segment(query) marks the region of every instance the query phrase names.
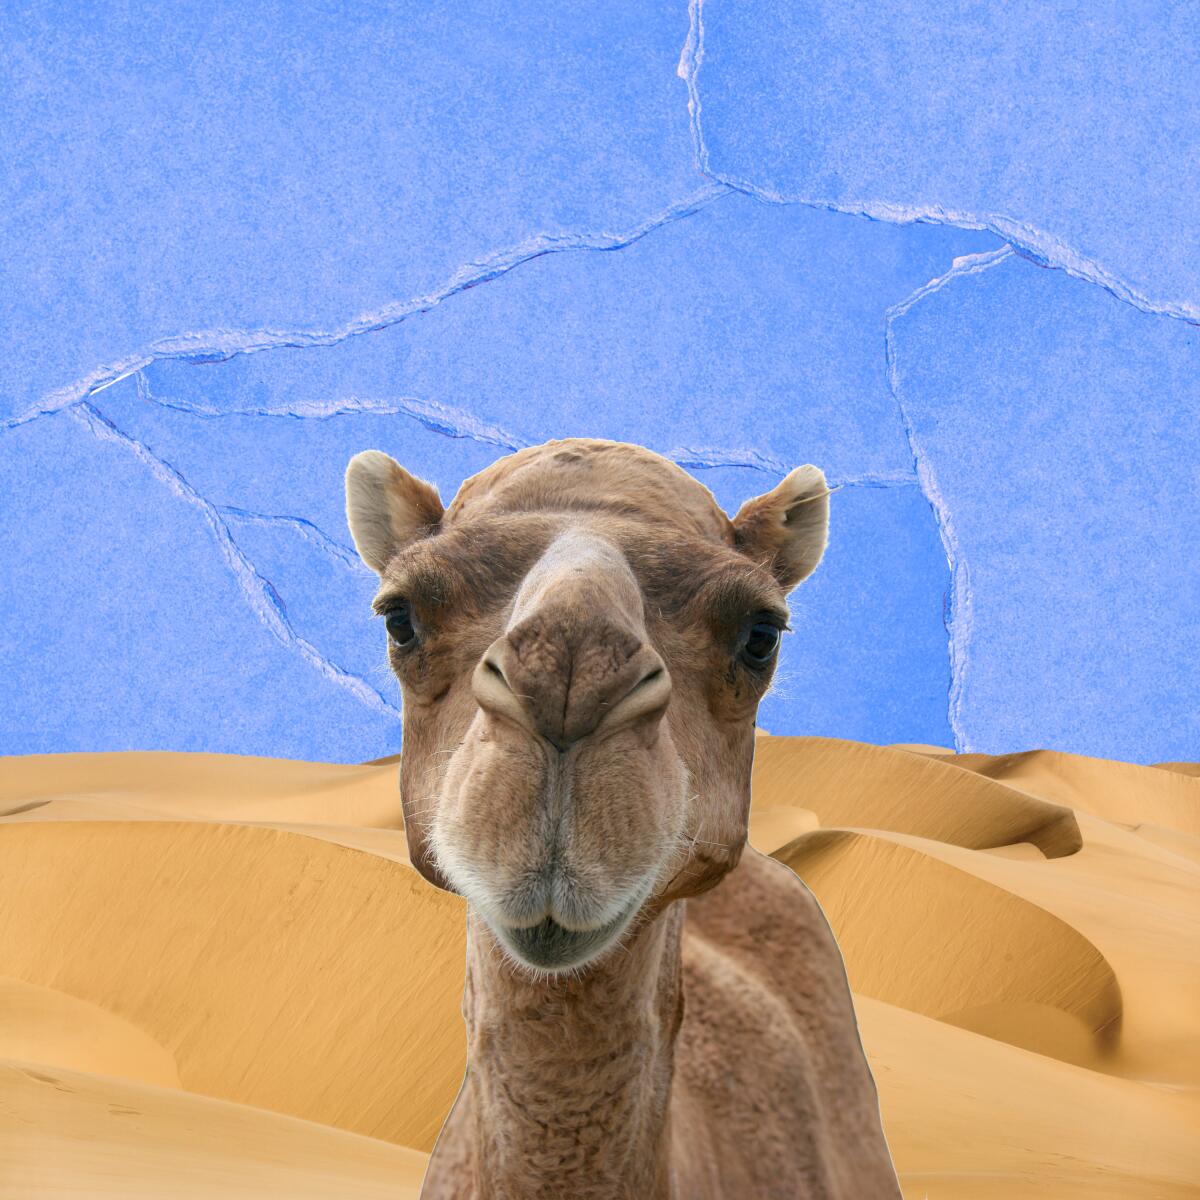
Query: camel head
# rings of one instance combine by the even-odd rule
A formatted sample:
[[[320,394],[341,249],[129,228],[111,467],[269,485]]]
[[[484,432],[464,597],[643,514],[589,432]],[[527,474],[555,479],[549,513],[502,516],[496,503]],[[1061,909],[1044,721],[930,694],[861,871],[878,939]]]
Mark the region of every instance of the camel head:
[[[373,606],[387,627],[389,658],[404,697],[400,788],[411,861],[430,882],[465,896],[512,959],[532,970],[552,973],[580,968],[616,943],[635,919],[715,885],[737,862],[746,838],[756,709],[771,679],[788,612],[784,598],[820,561],[828,533],[828,490],[820,469],[799,466],[773,490],[744,504],[730,521],[705,487],[669,460],[636,445],[574,437],[520,450],[467,480],[446,510],[435,489],[377,450],[353,457],[345,475],[348,521],[358,552],[381,581]]]

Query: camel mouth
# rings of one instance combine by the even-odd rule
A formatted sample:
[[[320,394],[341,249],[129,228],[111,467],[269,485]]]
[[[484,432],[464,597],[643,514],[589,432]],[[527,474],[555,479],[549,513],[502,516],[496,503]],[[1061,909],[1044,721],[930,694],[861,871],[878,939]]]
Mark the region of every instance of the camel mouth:
[[[502,943],[516,959],[526,966],[542,972],[562,972],[578,968],[595,959],[617,941],[641,907],[649,889],[643,887],[612,920],[597,928],[585,930],[570,930],[548,915],[535,925],[523,927],[493,925],[494,931]]]

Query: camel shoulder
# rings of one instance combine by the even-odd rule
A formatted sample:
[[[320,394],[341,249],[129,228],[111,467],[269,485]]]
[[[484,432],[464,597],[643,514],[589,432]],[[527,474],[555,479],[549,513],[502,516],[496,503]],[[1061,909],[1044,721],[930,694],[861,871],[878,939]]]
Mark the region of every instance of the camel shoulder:
[[[716,888],[688,902],[685,936],[686,941],[701,941],[735,958],[764,978],[785,986],[793,982],[796,975],[828,975],[835,989],[845,984],[845,967],[832,930],[814,894],[790,867],[746,845],[738,865]]]
[[[712,891],[688,901],[683,942],[684,1017],[677,1046],[677,1073],[684,1092],[677,1105],[684,1128],[705,1127],[713,1155],[709,1170],[720,1174],[725,1195],[846,1197],[895,1200],[899,1195],[880,1121],[877,1094],[860,1038],[844,963],[831,928],[813,894],[789,867],[747,847],[739,865]]]
[[[685,1019],[694,1027],[684,1033],[700,1041],[744,1040],[751,1055],[771,1059],[769,1070],[791,1071],[800,1059],[807,1060],[831,1044],[846,1052],[857,1049],[857,1024],[844,964],[835,936],[815,896],[790,868],[747,846],[737,867],[713,890],[688,900],[682,942]]]

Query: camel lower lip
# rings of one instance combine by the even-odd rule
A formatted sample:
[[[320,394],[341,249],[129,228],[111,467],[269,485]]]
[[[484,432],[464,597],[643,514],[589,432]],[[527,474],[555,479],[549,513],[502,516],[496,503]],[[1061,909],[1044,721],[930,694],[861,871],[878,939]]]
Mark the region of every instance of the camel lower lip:
[[[566,929],[549,916],[535,926],[519,928],[501,926],[496,931],[501,940],[513,955],[528,966],[547,971],[566,970],[579,966],[594,958],[615,941],[640,906],[643,897],[639,895],[613,920],[595,930],[577,931]]]

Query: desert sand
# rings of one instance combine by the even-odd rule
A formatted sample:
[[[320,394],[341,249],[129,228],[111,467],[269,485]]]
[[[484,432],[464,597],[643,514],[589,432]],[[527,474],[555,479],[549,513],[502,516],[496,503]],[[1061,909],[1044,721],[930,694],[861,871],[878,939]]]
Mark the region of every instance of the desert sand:
[[[417,1197],[427,1154],[462,1081],[464,1041],[459,1010],[464,954],[462,902],[424,883],[407,864],[394,760],[354,767],[203,754],[126,752],[0,758],[0,1196],[47,1200],[52,1197]],[[1040,750],[992,757],[929,746],[880,747],[826,738],[758,738],[750,841],[795,869],[821,901],[842,946],[891,1147],[907,1200],[1090,1200],[1200,1197],[1200,767],[1185,762],[1143,767]]]

